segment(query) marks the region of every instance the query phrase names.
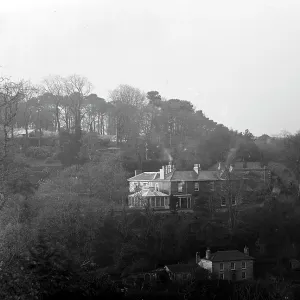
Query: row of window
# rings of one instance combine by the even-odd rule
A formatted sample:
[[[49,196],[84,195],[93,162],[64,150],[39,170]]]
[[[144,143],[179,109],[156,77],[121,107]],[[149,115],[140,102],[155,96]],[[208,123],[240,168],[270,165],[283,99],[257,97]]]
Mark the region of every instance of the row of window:
[[[226,198],[225,197],[221,197],[221,206],[226,206],[227,202],[226,204]],[[232,205],[236,205],[236,199],[234,198],[232,198],[231,203]]]
[[[224,263],[220,263],[219,275],[219,279],[223,280],[225,279],[224,272]],[[241,276],[242,274],[242,279],[246,279],[246,262],[244,261],[242,261],[242,271],[243,269]],[[236,264],[235,262],[231,262],[230,265],[230,269],[231,271],[235,271],[236,269]]]
[[[179,184],[178,182],[178,192],[183,192],[183,190],[184,182],[180,182]],[[194,185],[194,191],[199,191],[199,184],[197,181]]]
[[[221,272],[219,274],[219,279],[224,280],[225,278],[224,274],[225,273]],[[246,279],[246,271],[242,271],[242,279]]]
[[[169,206],[169,198],[167,197],[146,197],[145,199],[141,199],[133,197],[129,197],[128,201],[128,205],[131,206],[135,206],[140,207],[144,206],[147,202],[149,203],[151,207],[160,207]]]
[[[236,270],[236,264],[235,262],[231,262],[230,267],[231,270]],[[242,261],[242,269],[246,269],[246,262],[244,261]],[[223,271],[224,269],[224,263],[220,263],[220,271]]]

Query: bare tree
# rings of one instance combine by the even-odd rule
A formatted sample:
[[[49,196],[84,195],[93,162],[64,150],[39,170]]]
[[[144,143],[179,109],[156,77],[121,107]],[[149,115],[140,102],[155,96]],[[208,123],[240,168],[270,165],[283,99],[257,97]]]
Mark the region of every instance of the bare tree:
[[[11,129],[11,125],[15,120],[19,103],[24,97],[25,90],[23,81],[17,82],[18,83],[13,82],[7,78],[0,78],[0,119],[1,133],[0,140],[1,138],[0,149],[0,188],[2,195],[0,202],[0,211],[6,203],[7,199],[6,184],[6,179],[8,172],[9,164],[12,152],[9,149],[9,144],[10,140],[9,136],[9,132]]]
[[[64,90],[70,101],[70,110],[74,118],[75,134],[79,140],[81,137],[81,122],[84,116],[83,110],[84,106],[84,102],[90,93],[92,88],[92,84],[88,80],[88,79],[75,74],[68,77],[63,80],[64,84]]]
[[[43,83],[43,87],[42,91],[45,93],[48,93],[52,95],[53,102],[55,114],[56,124],[57,131],[60,132],[61,125],[60,124],[60,116],[61,112],[60,111],[60,107],[64,94],[64,81],[62,77],[58,76],[52,76],[54,77],[49,76],[49,77],[44,79],[42,85]]]

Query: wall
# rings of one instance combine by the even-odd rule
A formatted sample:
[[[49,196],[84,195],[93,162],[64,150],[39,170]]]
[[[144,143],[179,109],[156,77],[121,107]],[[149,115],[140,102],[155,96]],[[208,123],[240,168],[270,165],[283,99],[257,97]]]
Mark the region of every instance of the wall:
[[[246,269],[244,270],[242,270],[242,261],[233,261],[236,265],[236,280],[242,280],[242,271],[245,271],[246,273],[246,279],[252,279],[253,277],[253,261],[248,261],[250,260],[246,261]],[[224,277],[226,280],[230,280],[231,278],[231,273],[230,266],[231,262],[224,262]],[[220,262],[214,262],[212,266],[212,272],[215,274],[219,277],[220,269]]]
[[[211,272],[212,272],[213,268],[212,267],[212,262],[208,260],[204,259],[201,259],[199,263],[198,264],[199,266]]]
[[[159,183],[159,191],[169,195],[171,191],[171,182],[169,181],[162,181],[157,183]]]

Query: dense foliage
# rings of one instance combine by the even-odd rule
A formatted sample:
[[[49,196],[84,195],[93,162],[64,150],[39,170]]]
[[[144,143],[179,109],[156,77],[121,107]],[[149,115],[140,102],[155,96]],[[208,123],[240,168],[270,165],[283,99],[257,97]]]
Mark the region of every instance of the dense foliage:
[[[7,79],[0,80],[0,120],[1,124],[0,149],[0,299],[44,299],[48,297],[74,295],[85,297],[118,297],[117,290],[109,276],[125,276],[131,273],[153,269],[162,265],[188,261],[194,257],[196,251],[204,251],[208,244],[214,249],[241,249],[246,243],[255,255],[272,257],[276,263],[275,273],[279,276],[288,275],[287,259],[299,256],[300,238],[297,230],[299,221],[299,156],[300,134],[271,138],[266,135],[256,138],[247,129],[241,134],[209,119],[201,110],[197,111],[189,101],[177,99],[165,99],[156,91],[151,91],[146,94],[136,88],[126,85],[121,85],[111,92],[107,100],[91,93],[91,85],[86,78],[74,75],[66,78],[50,77],[38,88],[26,82],[14,83]],[[213,203],[197,206],[193,215],[184,215],[177,211],[175,197],[171,196],[171,214],[156,214],[147,206],[144,211],[127,211],[125,207],[128,190],[127,179],[136,168],[155,172],[168,160],[173,160],[178,169],[192,169],[194,163],[200,163],[202,168],[209,167],[221,160],[231,165],[238,161],[249,162],[254,161],[268,166],[275,178],[269,186],[259,187],[255,184],[252,193],[235,192],[236,204],[242,198],[246,198],[247,207],[236,206],[225,213],[215,211]],[[172,291],[171,286],[163,287],[178,297],[223,297],[227,292],[235,299],[253,299],[265,296],[265,287],[260,289],[255,285],[238,287],[214,286],[214,282],[204,282],[199,279],[183,291]],[[36,184],[31,181],[33,171],[40,172],[43,179]],[[198,204],[212,192],[208,185],[201,193]],[[232,197],[232,188],[225,185],[224,191],[219,196]],[[272,190],[276,186],[283,192],[277,197],[273,197]],[[59,160],[63,167],[54,171],[50,168]],[[20,139],[17,131],[22,127],[25,131]],[[44,161],[42,166],[33,165],[37,161]],[[270,286],[268,292],[275,292],[275,286]],[[116,154],[112,153],[113,146],[118,146]]]

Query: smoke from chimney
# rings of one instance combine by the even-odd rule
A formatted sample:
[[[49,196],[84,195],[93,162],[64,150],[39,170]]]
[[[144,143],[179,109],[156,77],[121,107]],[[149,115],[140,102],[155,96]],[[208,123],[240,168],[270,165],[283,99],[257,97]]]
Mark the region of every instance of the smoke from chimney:
[[[173,159],[171,155],[169,150],[165,148],[164,149],[164,155],[165,159],[166,159],[170,162],[172,163]]]

